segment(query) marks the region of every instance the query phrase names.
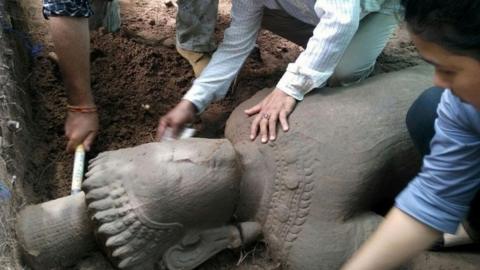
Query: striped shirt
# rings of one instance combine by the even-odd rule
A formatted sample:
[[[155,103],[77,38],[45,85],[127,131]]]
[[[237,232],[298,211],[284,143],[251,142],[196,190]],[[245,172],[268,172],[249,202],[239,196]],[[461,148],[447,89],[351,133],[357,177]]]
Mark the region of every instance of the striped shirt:
[[[398,0],[232,0],[231,25],[225,32],[223,41],[219,46],[208,65],[184,97],[195,105],[201,113],[210,102],[221,99],[225,96],[231,83],[239,71],[250,52],[254,48],[257,36],[261,26],[264,8],[281,9],[299,20],[315,26],[313,34],[304,50],[294,63],[289,64],[285,73],[278,83],[276,87],[298,100],[302,100],[305,94],[313,89],[324,85],[333,72],[357,30],[361,19],[372,12],[380,12],[390,14],[394,13],[399,7]]]

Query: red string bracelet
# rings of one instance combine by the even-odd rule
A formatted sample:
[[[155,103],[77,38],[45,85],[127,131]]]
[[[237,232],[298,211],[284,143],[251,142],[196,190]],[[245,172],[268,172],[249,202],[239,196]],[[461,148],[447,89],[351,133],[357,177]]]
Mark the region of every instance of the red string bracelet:
[[[97,107],[95,106],[88,107],[86,106],[79,106],[67,105],[67,107],[68,111],[73,112],[86,113],[90,113],[97,112]]]

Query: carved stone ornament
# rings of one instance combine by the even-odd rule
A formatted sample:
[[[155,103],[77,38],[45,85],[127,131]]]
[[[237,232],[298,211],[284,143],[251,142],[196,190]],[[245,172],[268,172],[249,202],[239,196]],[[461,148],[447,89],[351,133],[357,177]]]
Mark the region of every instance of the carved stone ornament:
[[[90,250],[100,247],[119,269],[151,269],[161,260],[170,269],[193,269],[223,249],[234,248],[259,239],[261,232],[273,257],[289,269],[337,269],[362,243],[375,229],[381,219],[380,213],[390,207],[392,200],[418,170],[419,158],[410,141],[404,121],[407,110],[417,96],[430,85],[431,68],[420,66],[398,72],[377,76],[357,85],[336,89],[321,89],[309,95],[298,105],[289,119],[290,131],[280,134],[275,142],[263,144],[249,140],[250,121],[242,111],[257,103],[269,93],[269,89],[263,90],[237,108],[227,122],[226,139],[191,139],[147,144],[103,153],[91,161],[83,189],[84,193],[25,208],[19,215],[17,229],[22,249],[30,265],[38,269],[73,264]]]

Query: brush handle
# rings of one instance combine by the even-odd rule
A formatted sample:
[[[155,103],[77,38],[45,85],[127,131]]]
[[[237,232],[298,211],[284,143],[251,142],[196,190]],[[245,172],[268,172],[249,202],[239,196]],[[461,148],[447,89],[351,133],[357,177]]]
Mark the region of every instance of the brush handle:
[[[71,194],[75,194],[80,192],[84,173],[85,151],[83,145],[79,145],[76,149],[74,159],[73,171],[72,175],[72,179]]]

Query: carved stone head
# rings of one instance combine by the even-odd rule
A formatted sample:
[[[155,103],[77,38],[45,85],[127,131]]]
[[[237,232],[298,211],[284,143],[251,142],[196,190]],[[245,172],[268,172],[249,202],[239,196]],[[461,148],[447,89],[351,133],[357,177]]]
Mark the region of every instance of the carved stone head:
[[[139,269],[149,269],[166,254],[172,258],[178,255],[179,248],[188,247],[196,251],[196,255],[187,256],[189,261],[184,263],[192,264],[204,262],[205,258],[199,251],[208,253],[213,251],[201,248],[207,240],[209,230],[217,229],[227,224],[234,212],[234,207],[237,200],[240,178],[234,149],[228,140],[205,140],[191,139],[164,143],[154,143],[103,153],[91,161],[86,179],[83,184],[89,215],[93,223],[97,240],[115,264],[121,269],[129,269],[133,266]],[[64,215],[52,215],[46,218],[35,218],[36,213],[46,215],[42,208],[30,211],[21,220],[20,228],[26,228],[32,221],[45,220],[36,227],[52,224],[65,224]],[[27,240],[24,248],[40,260],[42,253],[51,256],[61,256],[62,250],[61,243],[57,243],[55,253],[50,252],[52,247],[46,247],[44,243],[32,244],[33,237]],[[73,203],[74,215],[85,216],[82,199],[72,200],[62,199],[58,204]],[[55,234],[51,230],[41,241],[51,241]],[[66,224],[64,228],[64,234],[73,235]],[[183,264],[175,258],[166,263],[175,264]],[[70,219],[71,224],[75,223],[76,219]],[[220,233],[237,232],[227,230]],[[36,250],[32,250],[32,246],[37,246]],[[65,242],[64,246],[73,245]]]

